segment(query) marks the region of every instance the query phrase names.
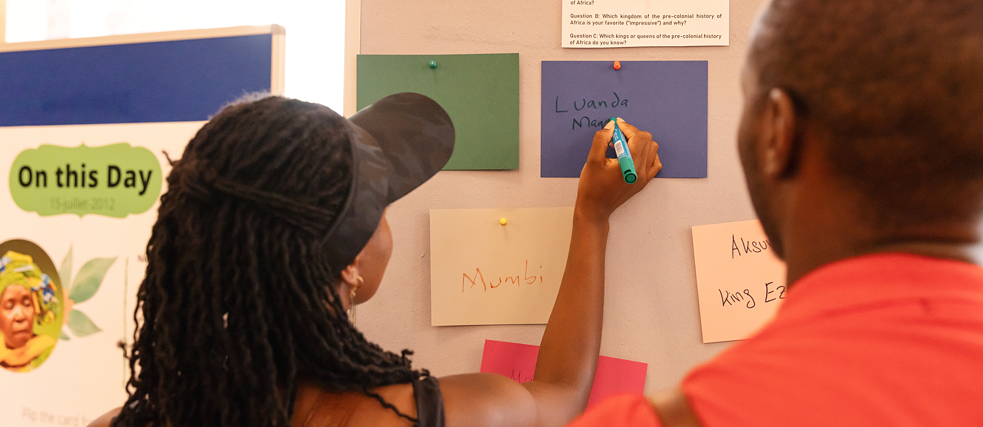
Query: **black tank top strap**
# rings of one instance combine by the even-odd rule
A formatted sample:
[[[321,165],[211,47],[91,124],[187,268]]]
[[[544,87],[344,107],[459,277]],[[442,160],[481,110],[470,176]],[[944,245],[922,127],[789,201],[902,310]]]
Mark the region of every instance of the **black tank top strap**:
[[[437,379],[434,377],[426,377],[421,380],[416,378],[412,381],[417,409],[418,427],[445,427],[443,400]]]

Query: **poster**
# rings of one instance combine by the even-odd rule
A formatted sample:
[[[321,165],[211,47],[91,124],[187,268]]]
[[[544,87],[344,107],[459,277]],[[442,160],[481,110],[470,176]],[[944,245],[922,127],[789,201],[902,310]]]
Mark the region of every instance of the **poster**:
[[[146,270],[146,247],[170,165],[168,158],[179,159],[184,147],[208,118],[226,104],[250,92],[282,90],[273,84],[282,74],[282,56],[273,27],[244,27],[227,29],[112,37],[0,45],[0,221],[0,386],[4,392],[0,404],[0,424],[6,427],[83,426],[124,402],[130,370],[120,345],[133,343],[135,295]]]
[[[83,425],[125,400],[124,385],[130,371],[118,342],[132,343],[132,318],[136,292],[146,267],[145,249],[156,214],[155,209],[169,165],[162,152],[179,153],[203,122],[12,127],[0,128],[5,150],[0,150],[0,164],[7,168],[0,176],[0,217],[4,218],[0,236],[0,256],[29,256],[53,285],[46,310],[43,289],[34,310],[7,315],[0,309],[0,328],[6,331],[5,322],[18,323],[19,318],[33,317],[35,334],[55,337],[49,352],[24,367],[1,366],[0,383],[12,390],[35,390],[43,385],[44,391],[0,400],[0,412],[18,415],[16,423],[3,425]],[[0,300],[8,298],[18,287],[3,288]],[[0,271],[0,283],[17,278]],[[43,320],[49,311],[55,322]]]

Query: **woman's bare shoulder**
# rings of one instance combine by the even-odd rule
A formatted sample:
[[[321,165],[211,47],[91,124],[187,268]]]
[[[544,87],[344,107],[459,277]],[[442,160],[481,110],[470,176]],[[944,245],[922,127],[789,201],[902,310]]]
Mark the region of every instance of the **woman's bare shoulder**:
[[[446,417],[448,427],[475,426],[534,426],[540,423],[536,401],[526,387],[511,379],[501,375],[486,373],[475,373],[449,376],[439,378],[440,387],[443,398]]]

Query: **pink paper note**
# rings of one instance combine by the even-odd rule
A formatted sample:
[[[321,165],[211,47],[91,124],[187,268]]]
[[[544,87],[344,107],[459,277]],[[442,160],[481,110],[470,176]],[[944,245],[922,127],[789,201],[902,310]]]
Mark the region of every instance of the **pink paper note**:
[[[604,356],[600,356],[594,381],[588,403],[588,408],[609,396],[628,393],[643,394],[647,368],[647,363],[638,362]],[[532,380],[535,369],[539,346],[490,340],[486,340],[484,348],[480,372],[500,374],[522,383]]]

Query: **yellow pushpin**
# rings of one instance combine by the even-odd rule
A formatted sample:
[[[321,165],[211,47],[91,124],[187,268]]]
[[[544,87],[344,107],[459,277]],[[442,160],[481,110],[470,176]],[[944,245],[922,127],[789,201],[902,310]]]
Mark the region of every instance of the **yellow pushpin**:
[[[505,226],[507,223],[507,219],[503,217],[503,218],[500,219],[499,222],[502,226]]]

